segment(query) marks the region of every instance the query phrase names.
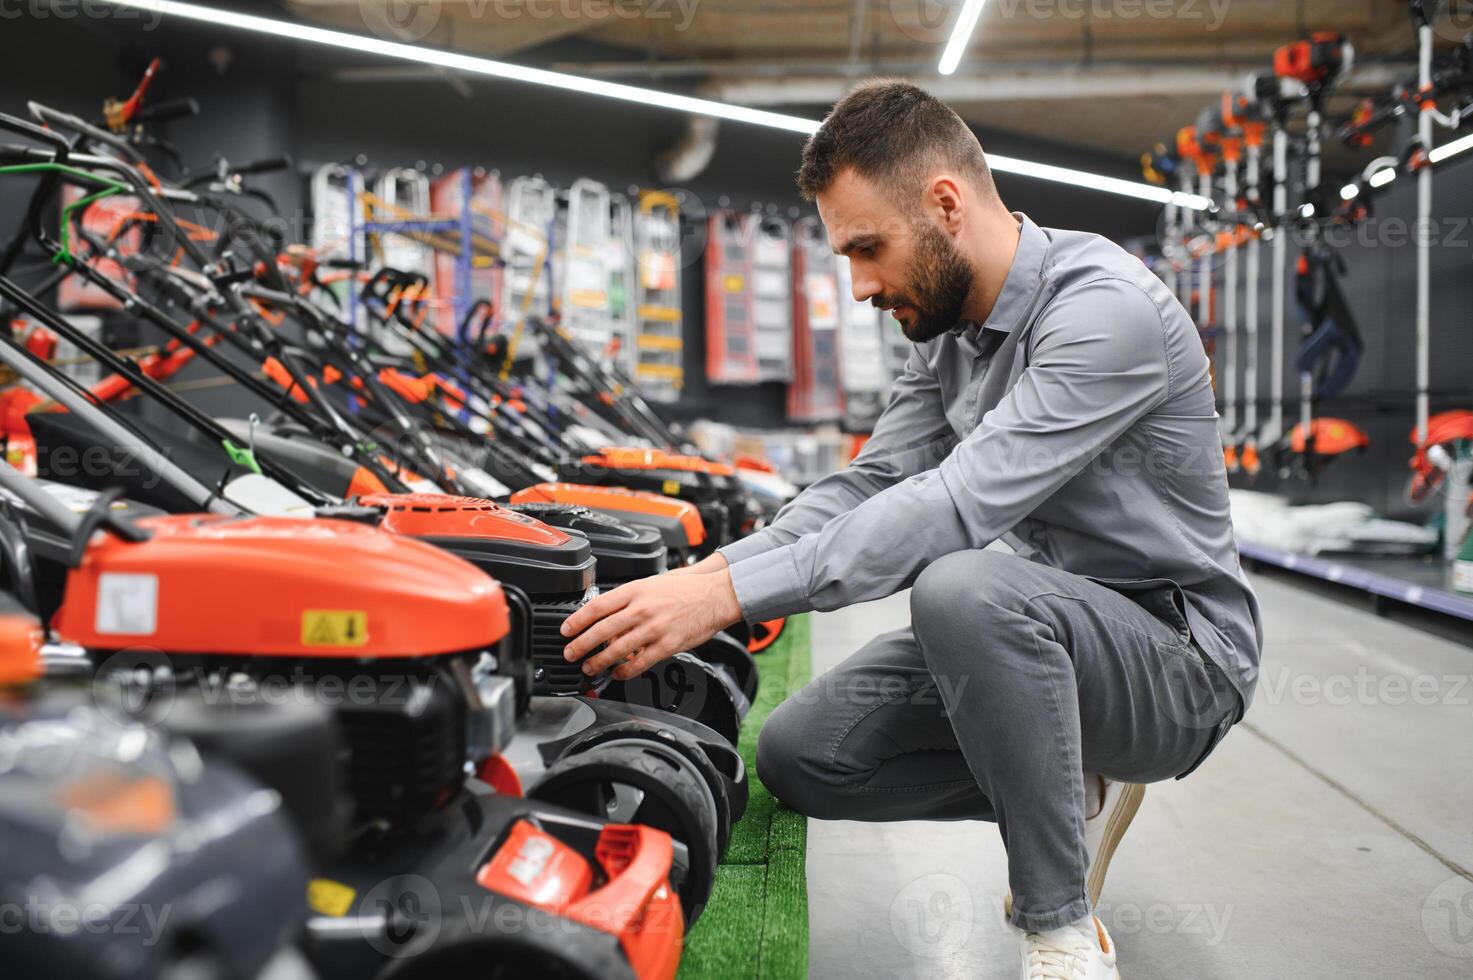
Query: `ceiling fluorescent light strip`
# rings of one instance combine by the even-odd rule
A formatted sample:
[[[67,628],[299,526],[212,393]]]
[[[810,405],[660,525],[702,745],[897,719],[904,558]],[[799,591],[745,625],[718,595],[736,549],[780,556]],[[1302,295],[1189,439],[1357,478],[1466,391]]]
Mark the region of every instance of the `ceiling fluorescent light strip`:
[[[986,0],[966,0],[959,13],[951,35],[945,47],[938,65],[938,72],[943,75],[951,75],[956,69],[969,43]]]
[[[583,94],[594,95],[803,134],[816,132],[820,122],[802,117],[569,74],[279,20],[176,0],[103,0],[115,6],[241,30],[462,71],[471,74],[532,83]],[[1053,181],[1162,204],[1170,203],[1201,210],[1211,205],[1203,198],[1133,181],[992,154],[987,157],[994,171]],[[979,13],[982,2],[973,4]]]

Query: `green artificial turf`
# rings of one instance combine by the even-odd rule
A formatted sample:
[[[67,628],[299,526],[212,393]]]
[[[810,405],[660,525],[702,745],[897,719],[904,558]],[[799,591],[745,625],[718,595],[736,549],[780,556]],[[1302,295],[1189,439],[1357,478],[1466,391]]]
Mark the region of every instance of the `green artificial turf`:
[[[791,617],[780,639],[759,657],[760,691],[743,725],[739,746],[747,768],[751,798],[744,818],[734,827],[730,845],[718,873],[711,899],[687,938],[679,975],[682,980],[735,980],[760,977],[764,980],[800,980],[807,976],[808,923],[805,869],[807,819],[777,802],[762,785],[755,771],[756,741],[761,725],[778,703],[809,680],[811,673],[808,616]]]

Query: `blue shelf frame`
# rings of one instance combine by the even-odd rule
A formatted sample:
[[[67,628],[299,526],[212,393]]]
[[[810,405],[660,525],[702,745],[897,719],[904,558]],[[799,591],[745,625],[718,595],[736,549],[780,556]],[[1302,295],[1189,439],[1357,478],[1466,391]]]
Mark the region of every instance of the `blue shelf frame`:
[[[471,200],[474,185],[472,169],[468,166],[457,169],[456,176],[461,182],[461,206],[456,217],[437,220],[374,221],[357,221],[357,201],[361,190],[358,170],[351,170],[346,184],[347,188],[350,220],[349,248],[351,261],[357,264],[366,258],[366,234],[422,233],[427,234],[457,233],[461,244],[460,253],[455,259],[454,281],[456,294],[452,307],[456,329],[456,341],[465,342],[461,332],[471,306],[472,274],[474,259],[474,214]],[[350,324],[355,331],[359,330],[358,291],[356,279],[350,278],[348,302]]]
[[[1458,618],[1473,621],[1473,597],[1430,586],[1422,585],[1365,568],[1261,544],[1239,541],[1239,552],[1242,557],[1341,585],[1362,590],[1373,595]]]

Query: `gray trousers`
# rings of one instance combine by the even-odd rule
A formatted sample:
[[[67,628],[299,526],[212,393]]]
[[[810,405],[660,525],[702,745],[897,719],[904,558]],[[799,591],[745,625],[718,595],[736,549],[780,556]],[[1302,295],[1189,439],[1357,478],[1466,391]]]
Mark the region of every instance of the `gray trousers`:
[[[774,710],[760,733],[756,764],[763,783],[785,804],[813,818],[872,821],[981,819],[997,822],[1008,854],[1014,925],[1031,930],[1054,928],[1087,915],[1084,771],[1138,784],[1184,775],[1200,764],[1240,715],[1241,698],[1193,645],[1173,587],[1163,583],[1126,594],[1070,573],[996,551],[964,551],[937,560],[918,577],[911,594],[912,627],[878,636],[841,665],[813,681]]]

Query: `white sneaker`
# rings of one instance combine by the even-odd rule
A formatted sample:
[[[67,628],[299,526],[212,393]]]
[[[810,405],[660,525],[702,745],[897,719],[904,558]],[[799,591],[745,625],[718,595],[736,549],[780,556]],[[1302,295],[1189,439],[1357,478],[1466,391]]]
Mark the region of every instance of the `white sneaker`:
[[[1087,856],[1087,890],[1092,908],[1097,905],[1110,860],[1139,808],[1145,792],[1145,785],[1112,781],[1099,777],[1103,783],[1102,804],[1098,814],[1084,821],[1084,831]],[[1012,913],[1012,896],[1010,892],[1005,899],[1005,914],[1010,917]]]
[[[1091,916],[1076,923],[1043,932],[1029,932],[1024,935],[1022,948],[1022,980],[1119,980],[1115,949],[1106,929],[1097,917]]]

